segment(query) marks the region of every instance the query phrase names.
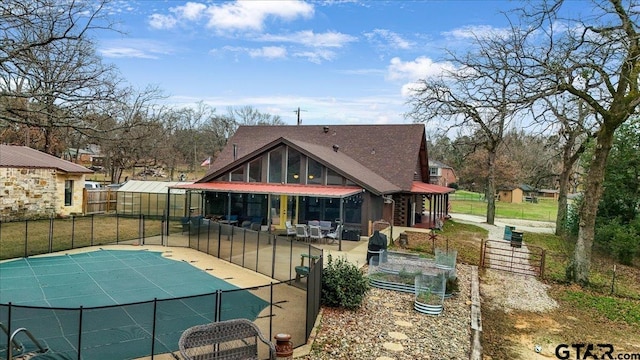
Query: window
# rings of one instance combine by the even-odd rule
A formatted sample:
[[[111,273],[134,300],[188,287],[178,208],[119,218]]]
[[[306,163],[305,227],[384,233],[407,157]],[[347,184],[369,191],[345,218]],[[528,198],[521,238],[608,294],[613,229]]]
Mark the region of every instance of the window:
[[[268,183],[282,183],[282,160],[284,153],[284,148],[279,148],[269,153],[268,178]]]
[[[63,204],[66,206],[70,206],[72,205],[73,193],[73,180],[65,180],[65,186],[64,199],[65,203]]]
[[[261,182],[262,180],[261,176],[262,174],[262,159],[258,159],[249,163],[249,177],[248,181],[251,182]]]
[[[343,180],[342,176],[338,174],[338,173],[331,169],[327,169],[327,185],[343,185]]]
[[[318,162],[308,157],[307,183],[308,184],[324,184],[324,180],[323,173],[324,167]]]
[[[245,171],[244,166],[241,167],[231,172],[231,181],[236,181],[241,182],[245,181],[244,175]]]
[[[434,176],[438,176],[439,175],[439,171],[437,170],[440,170],[436,167],[430,167],[429,169],[430,175]]]
[[[287,183],[293,184],[297,184],[301,183],[301,154],[297,151],[293,149],[289,148],[287,160]]]

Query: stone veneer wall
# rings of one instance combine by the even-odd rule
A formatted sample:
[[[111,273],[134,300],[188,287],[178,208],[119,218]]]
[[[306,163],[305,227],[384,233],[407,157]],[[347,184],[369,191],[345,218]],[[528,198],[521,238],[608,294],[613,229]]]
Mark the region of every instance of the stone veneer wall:
[[[72,212],[82,213],[82,191],[83,187],[82,176],[73,176],[58,174],[56,169],[28,168],[0,168],[0,220],[9,221],[43,218],[48,218],[52,216],[63,216],[68,215]],[[66,179],[74,180],[74,190],[72,206],[64,206],[64,183]]]
[[[56,216],[68,216],[74,214],[83,214],[83,195],[85,180],[84,175],[78,175],[62,174],[58,173],[56,178],[57,186],[56,190],[58,202],[56,202]],[[74,180],[73,187],[72,202],[70,206],[65,206],[64,202],[65,184],[65,180]]]

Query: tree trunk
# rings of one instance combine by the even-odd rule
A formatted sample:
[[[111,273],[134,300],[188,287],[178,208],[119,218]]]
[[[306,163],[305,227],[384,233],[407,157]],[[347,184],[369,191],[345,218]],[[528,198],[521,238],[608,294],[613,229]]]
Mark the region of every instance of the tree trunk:
[[[568,203],[567,199],[569,183],[570,169],[563,169],[563,170],[560,176],[559,184],[558,205],[558,209],[556,221],[556,225],[555,234],[558,236],[563,236],[566,232],[566,227],[568,212]]]
[[[495,177],[495,162],[496,154],[495,150],[488,150],[488,161],[487,194],[487,205],[486,220],[487,224],[494,225],[495,221],[495,194],[496,190]]]
[[[580,208],[580,219],[578,237],[571,262],[567,268],[567,278],[582,285],[588,284],[592,249],[595,231],[595,224],[598,206],[601,197],[603,192],[603,184],[607,159],[612,146],[615,127],[607,127],[605,122],[598,133],[593,158],[586,176],[583,201]]]

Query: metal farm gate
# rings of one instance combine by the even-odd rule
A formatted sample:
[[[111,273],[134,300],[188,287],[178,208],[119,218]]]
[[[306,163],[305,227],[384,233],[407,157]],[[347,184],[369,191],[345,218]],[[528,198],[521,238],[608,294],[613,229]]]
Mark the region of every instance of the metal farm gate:
[[[481,247],[481,267],[511,272],[518,274],[537,276],[544,278],[545,250],[536,246],[526,246],[519,243],[514,243],[509,241],[491,240],[483,240]]]

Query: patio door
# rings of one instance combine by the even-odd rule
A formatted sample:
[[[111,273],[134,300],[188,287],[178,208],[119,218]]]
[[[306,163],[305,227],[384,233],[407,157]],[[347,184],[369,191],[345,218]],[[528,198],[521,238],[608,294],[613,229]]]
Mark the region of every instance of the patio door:
[[[279,195],[271,195],[270,215],[273,226],[278,229],[284,229],[286,221],[290,221],[292,225],[297,223],[297,211],[299,198],[297,196]]]

